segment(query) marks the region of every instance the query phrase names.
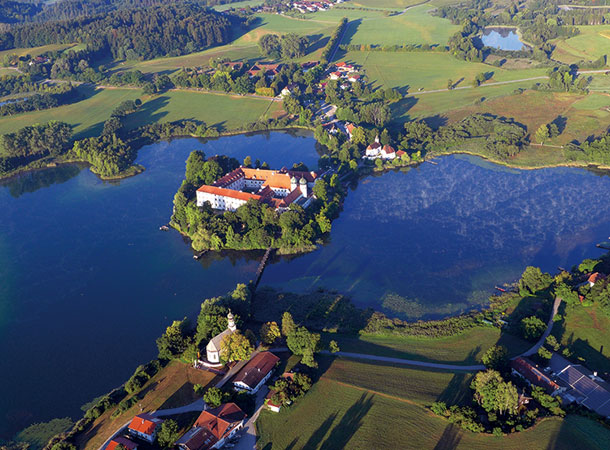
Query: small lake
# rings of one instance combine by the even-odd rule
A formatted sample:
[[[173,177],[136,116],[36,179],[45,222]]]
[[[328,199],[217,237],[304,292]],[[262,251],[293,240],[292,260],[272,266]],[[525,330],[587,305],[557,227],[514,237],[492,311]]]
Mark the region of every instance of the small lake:
[[[221,294],[254,276],[260,254],[211,254],[194,262],[191,250],[178,233],[157,231],[171,213],[172,199],[183,178],[186,158],[193,149],[203,150],[207,156],[223,153],[241,160],[247,155],[278,167],[302,161],[313,169],[319,157],[312,136],[276,133],[230,137],[204,142],[190,138],[150,145],[140,150],[138,162],[147,168],[143,174],[115,183],[104,182],[79,166],[64,166],[25,175],[0,185],[0,274],[0,438],[6,438],[30,423],[68,415],[78,417],[83,404],[121,384],[138,366],[156,356],[155,340],[172,320],[195,315],[203,299]],[[365,178],[350,192],[327,245],[307,255],[277,259],[266,268],[262,283],[284,289],[307,289],[323,286],[351,294],[358,305],[375,307],[400,317],[445,315],[484,304],[496,284],[515,279],[529,263],[550,271],[602,253],[593,246],[610,235],[610,178],[580,169],[565,168],[524,171],[506,169],[473,157],[449,156],[413,169]]]
[[[521,41],[515,28],[485,28],[481,37],[481,40],[484,46],[510,51],[518,51],[524,49],[525,45]]]

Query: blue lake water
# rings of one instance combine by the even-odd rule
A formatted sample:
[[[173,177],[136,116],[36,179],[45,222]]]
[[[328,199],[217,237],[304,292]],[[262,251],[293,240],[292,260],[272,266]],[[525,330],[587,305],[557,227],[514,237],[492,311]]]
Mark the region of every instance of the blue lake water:
[[[481,40],[484,45],[489,47],[501,49],[501,50],[516,51],[522,50],[525,46],[521,41],[517,33],[516,29],[498,28],[486,28],[481,36]]]
[[[155,339],[173,319],[196,314],[202,299],[221,294],[254,275],[260,255],[211,254],[196,263],[189,247],[176,232],[161,233],[157,228],[168,220],[173,196],[183,177],[185,161],[191,150],[202,149],[207,155],[226,154],[241,159],[248,155],[277,167],[301,161],[314,168],[318,158],[313,138],[275,133],[264,135],[228,137],[204,143],[192,138],[143,147],[137,160],[148,169],[141,175],[115,183],[102,182],[88,171],[70,165],[23,176],[0,187],[0,355],[0,436],[6,437],[30,423],[64,415],[79,416],[79,406],[123,382],[138,365],[156,356]],[[549,271],[601,253],[593,245],[610,235],[610,176],[599,176],[585,170],[564,168],[527,171],[504,169],[474,157],[450,156],[414,169],[367,178],[349,193],[341,217],[336,221],[328,244],[312,253],[298,257],[277,259],[267,267],[262,282],[285,290],[324,286],[351,294],[357,304],[383,309],[399,316],[442,315],[481,305],[492,291],[495,284],[515,279],[529,263]]]

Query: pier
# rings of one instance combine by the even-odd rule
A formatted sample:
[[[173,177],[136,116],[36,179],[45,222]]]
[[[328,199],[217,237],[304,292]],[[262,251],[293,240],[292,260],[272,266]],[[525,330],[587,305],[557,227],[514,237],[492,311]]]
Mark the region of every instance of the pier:
[[[259,265],[255,276],[254,283],[254,291],[255,291],[262,277],[262,275],[267,264],[270,256],[273,249],[270,246],[266,251]]]

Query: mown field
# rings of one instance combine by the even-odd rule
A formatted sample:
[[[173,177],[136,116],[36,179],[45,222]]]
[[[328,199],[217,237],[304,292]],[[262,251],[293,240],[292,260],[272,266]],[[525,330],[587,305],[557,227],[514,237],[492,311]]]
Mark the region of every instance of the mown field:
[[[448,20],[433,16],[429,12],[432,8],[428,5],[423,5],[411,8],[402,15],[387,16],[380,12],[360,11],[361,19],[351,20],[343,38],[342,44],[369,44],[392,45],[415,44],[446,44],[450,36],[454,34],[460,27],[453,24]]]
[[[213,9],[217,11],[225,11],[233,8],[237,9],[244,8],[248,6],[253,7],[261,5],[264,2],[260,0],[247,0],[243,1],[236,2],[223,4],[214,6]]]
[[[50,51],[54,51],[63,50],[77,46],[77,44],[50,44],[48,45],[30,48],[17,48],[8,50],[4,50],[0,51],[0,61],[2,61],[5,56],[15,54],[19,56],[25,56],[29,54],[30,56],[34,57],[46,52]]]
[[[352,0],[347,4],[350,6],[362,7],[367,8],[374,8],[396,10],[402,10],[407,7],[422,3],[422,0]]]
[[[332,334],[325,334],[324,339],[329,341],[333,339],[337,341],[342,351],[368,354],[433,362],[470,365],[480,363],[481,356],[493,345],[498,344],[506,346],[514,356],[521,353],[532,345],[516,337],[501,332],[497,327],[478,327],[462,334],[444,338],[427,338],[396,336],[381,336],[367,335],[355,336]]]
[[[215,125],[223,129],[234,128],[268,115],[276,115],[281,109],[281,103],[265,99],[196,92],[172,91],[153,97],[143,95],[140,89],[97,89],[81,86],[80,90],[86,98],[79,102],[51,109],[22,114],[4,118],[0,121],[0,134],[12,132],[25,126],[56,120],[63,121],[74,126],[74,134],[76,139],[100,135],[104,122],[120,102],[140,98],[145,102],[138,111],[127,119],[126,124],[131,128],[154,122],[165,122],[186,119],[200,120],[209,125]]]
[[[373,448],[500,449],[603,449],[610,436],[610,431],[593,421],[572,415],[564,420],[554,418],[544,420],[532,429],[503,438],[475,434],[463,431],[431,413],[423,406],[438,398],[450,402],[457,397],[455,393],[467,389],[470,375],[438,373],[357,363],[352,361],[336,360],[309,393],[290,408],[286,408],[277,414],[263,410],[257,422],[258,447],[268,449],[302,448],[307,449],[369,449]]]
[[[553,58],[565,63],[571,64],[583,60],[594,60],[603,55],[610,55],[610,26],[606,25],[596,25],[594,26],[582,26],[578,27],[581,33],[579,35],[566,40],[559,40],[555,41],[556,47],[552,55]]]
[[[133,417],[141,412],[140,405],[145,412],[173,408],[190,404],[199,398],[194,392],[193,387],[196,383],[204,386],[213,385],[217,377],[210,372],[193,369],[190,365],[177,361],[173,361],[147,382],[141,391],[142,399],[130,409],[112,418],[115,407],[103,414],[94,422],[90,432],[79,436],[76,443],[79,448],[96,450],[119,428]]]

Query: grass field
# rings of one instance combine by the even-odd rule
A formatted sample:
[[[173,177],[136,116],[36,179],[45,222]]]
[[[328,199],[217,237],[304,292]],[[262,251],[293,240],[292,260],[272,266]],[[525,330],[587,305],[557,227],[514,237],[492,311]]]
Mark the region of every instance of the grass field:
[[[579,35],[566,40],[557,40],[555,43],[556,47],[552,55],[553,58],[568,64],[577,62],[581,60],[594,60],[603,55],[607,55],[610,57],[610,25],[596,25],[594,26],[582,26],[578,27],[581,32]]]
[[[589,86],[589,90],[592,92],[599,92],[610,93],[610,75],[602,74],[593,74],[595,75],[590,75],[591,79]]]
[[[228,10],[232,8],[238,9],[240,8],[244,8],[248,6],[253,7],[261,5],[264,2],[261,0],[247,0],[243,1],[236,2],[223,4],[214,6],[213,9],[217,11],[224,11]]]
[[[30,56],[34,57],[46,52],[50,51],[54,51],[63,50],[76,46],[78,44],[50,44],[44,46],[29,48],[18,48],[7,50],[0,51],[0,60],[2,60],[5,55],[10,55],[15,54],[19,56],[25,56],[29,54]]]
[[[530,430],[502,438],[465,432],[434,415],[422,406],[438,398],[451,402],[452,392],[463,390],[469,381],[468,375],[443,374],[356,363],[337,359],[310,391],[291,408],[285,408],[278,414],[263,410],[257,422],[258,448],[273,449],[301,448],[306,449],[370,449],[375,448],[496,449],[602,449],[610,437],[610,432],[596,422],[572,415],[565,419],[546,419]]]
[[[349,6],[355,6],[359,7],[372,8],[386,9],[395,10],[402,10],[407,7],[421,3],[422,3],[422,0],[354,0],[349,2]]]
[[[192,119],[202,121],[209,125],[216,125],[222,129],[233,128],[256,120],[261,117],[275,115],[281,110],[281,103],[263,99],[195,92],[181,92],[173,91],[154,97],[143,96],[139,89],[101,89],[95,90],[85,87],[79,87],[86,98],[80,102],[51,109],[22,114],[2,119],[0,123],[0,134],[12,132],[25,126],[55,120],[64,121],[74,126],[75,139],[99,135],[103,127],[103,122],[109,118],[111,113],[118,104],[124,100],[142,98],[144,103],[138,111],[129,117],[126,123],[131,129],[148,123],[173,121],[181,119]]]
[[[459,60],[446,53],[422,52],[349,52],[345,54],[337,54],[337,59],[345,60],[362,67],[370,83],[374,86],[398,88],[404,93],[407,89],[411,92],[417,92],[421,87],[425,90],[446,89],[450,78],[456,86],[471,86],[476,75],[480,73],[487,73],[489,77],[488,82],[517,80],[547,75],[544,69],[509,70],[493,67],[480,63],[475,63]],[[531,86],[535,81],[529,81],[526,85]]]
[[[610,371],[610,336],[608,332],[610,328],[610,318],[596,305],[589,307],[577,306],[566,306],[565,317],[562,327],[554,328],[553,333],[562,344],[583,358],[583,363],[593,371]]]
[[[479,363],[481,357],[488,348],[497,343],[504,345],[510,350],[511,355],[518,355],[532,345],[512,335],[502,334],[499,329],[492,327],[479,327],[458,335],[440,339],[394,336],[383,336],[363,335],[358,337],[346,335],[328,334],[324,336],[325,341],[333,339],[337,341],[342,351],[370,354],[416,360],[469,365]]]
[[[144,385],[142,392],[143,398],[130,409],[115,417],[111,417],[114,409],[109,410],[96,419],[89,433],[79,435],[76,443],[79,448],[92,449],[98,449],[101,444],[128,420],[141,412],[140,405],[145,412],[160,409],[167,409],[187,405],[198,399],[193,390],[194,384],[209,385],[216,381],[216,376],[210,372],[193,369],[190,365],[177,361],[173,361]]]
[[[0,67],[0,76],[11,75],[17,75],[20,73],[10,68]]]
[[[428,5],[421,5],[408,10],[404,15],[386,16],[382,13],[362,11],[360,15],[363,19],[356,19],[351,21],[345,33],[342,44],[381,44],[385,45],[420,44],[446,44],[450,36],[456,32],[460,27],[452,24],[448,20],[433,16],[427,12],[432,8]]]

